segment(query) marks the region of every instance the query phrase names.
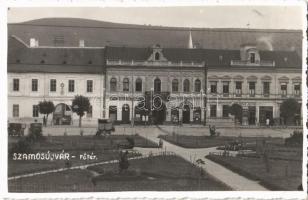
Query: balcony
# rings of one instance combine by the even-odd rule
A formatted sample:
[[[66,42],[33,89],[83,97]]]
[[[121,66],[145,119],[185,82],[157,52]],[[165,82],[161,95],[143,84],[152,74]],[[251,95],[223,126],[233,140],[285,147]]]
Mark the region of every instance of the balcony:
[[[186,67],[203,67],[204,65],[204,63],[196,62],[180,62],[162,61],[138,61],[132,60],[132,61],[114,60],[107,60],[107,65],[112,66],[158,66],[177,67],[181,66]]]
[[[251,63],[250,60],[231,60],[231,66],[258,66],[271,67],[275,67],[275,61],[268,61],[264,60],[253,62],[255,63]]]

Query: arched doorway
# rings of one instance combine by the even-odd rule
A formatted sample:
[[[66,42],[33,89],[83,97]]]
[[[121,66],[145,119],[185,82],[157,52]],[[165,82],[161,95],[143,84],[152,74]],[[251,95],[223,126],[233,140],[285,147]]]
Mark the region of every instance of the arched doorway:
[[[71,107],[66,104],[62,103],[61,103],[57,105],[56,104],[53,114],[53,124],[56,125],[70,125],[72,122],[72,111]]]
[[[165,122],[166,116],[166,107],[164,103],[161,98],[154,98],[153,101],[154,99],[152,110],[152,116],[153,120],[152,118],[154,124],[163,124],[164,120]]]
[[[128,104],[124,104],[122,107],[122,123],[126,124],[129,123],[130,119],[129,121],[130,112],[130,109]]]
[[[190,123],[190,109],[189,105],[184,105],[183,109],[183,113],[181,114],[183,114],[183,118],[182,122],[185,123]]]
[[[113,122],[115,122],[117,119],[117,106],[109,106],[109,119]]]
[[[171,111],[171,121],[174,123],[178,123],[179,121],[179,111],[177,107],[176,108],[172,108]]]
[[[194,109],[193,113],[193,117],[194,123],[201,123],[201,109],[202,108],[198,107]]]

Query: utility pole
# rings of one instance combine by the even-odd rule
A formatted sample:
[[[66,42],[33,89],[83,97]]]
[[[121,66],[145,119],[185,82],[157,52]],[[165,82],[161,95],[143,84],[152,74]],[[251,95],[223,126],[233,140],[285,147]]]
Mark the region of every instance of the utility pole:
[[[206,126],[206,122],[207,108],[207,67],[205,63],[206,62],[203,62],[204,72],[204,98],[203,96],[204,104],[204,126]]]

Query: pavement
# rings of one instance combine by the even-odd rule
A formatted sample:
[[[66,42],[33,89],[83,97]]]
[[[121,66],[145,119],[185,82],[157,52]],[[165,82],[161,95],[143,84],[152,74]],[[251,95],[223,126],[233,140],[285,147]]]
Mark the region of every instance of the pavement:
[[[194,164],[197,159],[201,159],[205,161],[205,165],[203,167],[205,171],[234,190],[239,191],[267,191],[268,189],[260,185],[258,181],[251,180],[245,177],[233,172],[230,170],[204,157],[211,152],[218,152],[215,147],[211,148],[190,149],[177,146],[166,141],[163,141],[163,150],[173,152],[177,155],[190,162]],[[138,134],[154,142],[158,142],[159,140],[158,135],[163,134],[163,130],[157,129],[161,131],[155,131],[153,134],[139,133]],[[158,153],[162,149],[138,148],[134,148],[140,152],[144,155],[149,154],[150,152],[154,153]]]
[[[132,127],[129,125],[119,125],[115,127],[116,132],[112,132],[112,134],[116,134],[127,135],[138,133],[146,133],[150,136],[155,135],[156,131],[160,134],[170,134],[174,132],[181,135],[188,135],[199,136],[210,135],[208,126],[166,126],[138,126]],[[284,138],[289,137],[291,133],[295,130],[295,127],[284,127],[286,128],[279,127],[279,128],[249,127],[244,128],[242,127],[227,127],[223,128],[215,128],[220,134],[222,136],[238,136],[240,135],[244,137],[269,137],[280,137]],[[96,135],[97,127],[84,127],[80,128],[75,126],[48,126],[43,128],[43,135],[48,136],[48,135],[57,136],[63,136],[66,131],[66,135],[80,135],[80,131],[83,130],[84,135]]]

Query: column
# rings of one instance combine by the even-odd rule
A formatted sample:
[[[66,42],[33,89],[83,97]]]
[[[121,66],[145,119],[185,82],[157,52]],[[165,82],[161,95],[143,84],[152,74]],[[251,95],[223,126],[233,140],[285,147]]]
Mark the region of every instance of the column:
[[[193,111],[194,111],[191,107],[190,112],[190,122],[193,122]]]
[[[117,121],[122,121],[122,104],[120,108],[120,106],[117,106]]]
[[[259,107],[260,106],[256,105],[256,117],[255,115],[256,119],[256,125],[259,125]]]
[[[171,122],[171,108],[168,107],[166,115],[166,120],[167,122]]]
[[[242,125],[247,126],[249,124],[248,121],[248,106],[243,106],[242,115]]]
[[[179,122],[182,122],[183,120],[183,111],[180,107],[179,112]]]

